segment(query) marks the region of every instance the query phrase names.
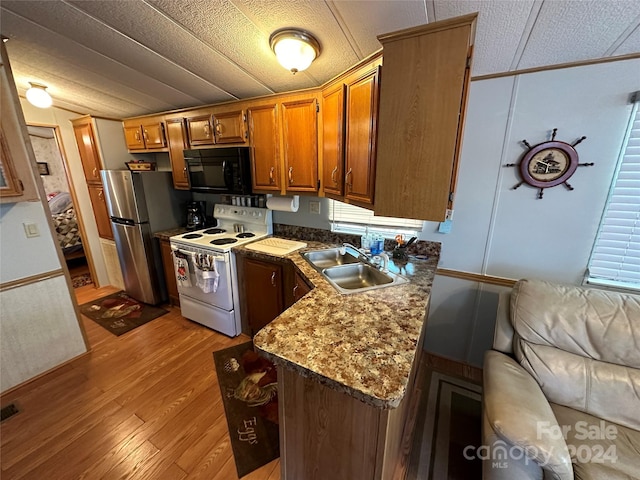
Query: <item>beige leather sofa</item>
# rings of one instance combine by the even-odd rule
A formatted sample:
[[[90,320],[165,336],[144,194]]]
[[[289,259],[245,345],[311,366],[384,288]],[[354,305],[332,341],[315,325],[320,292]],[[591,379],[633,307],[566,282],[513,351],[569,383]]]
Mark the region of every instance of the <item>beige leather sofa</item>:
[[[483,452],[483,478],[500,480],[555,479],[605,480],[640,479],[640,296],[532,280],[521,280],[500,300],[493,350],[486,352],[484,362],[483,423],[483,446],[490,447]]]

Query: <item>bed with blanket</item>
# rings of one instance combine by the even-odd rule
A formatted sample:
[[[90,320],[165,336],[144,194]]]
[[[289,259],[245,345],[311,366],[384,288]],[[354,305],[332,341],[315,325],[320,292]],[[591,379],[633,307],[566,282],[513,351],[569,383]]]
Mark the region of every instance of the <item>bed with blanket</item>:
[[[69,259],[84,256],[83,246],[79,232],[76,214],[69,192],[54,192],[47,195],[47,198],[52,215],[53,222],[56,230],[57,238],[65,258]]]

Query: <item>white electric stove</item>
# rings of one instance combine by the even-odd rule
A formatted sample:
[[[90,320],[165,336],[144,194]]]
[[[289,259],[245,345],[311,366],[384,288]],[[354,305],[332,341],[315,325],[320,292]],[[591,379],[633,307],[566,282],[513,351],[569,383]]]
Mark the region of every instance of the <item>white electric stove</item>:
[[[245,244],[266,236],[272,234],[272,211],[264,208],[223,205],[214,205],[213,215],[217,221],[217,226],[169,237],[173,255],[187,261],[189,273],[188,280],[177,281],[180,298],[181,313],[185,317],[231,337],[241,334],[241,323],[237,274],[235,256],[231,250],[235,246]],[[197,271],[203,264],[214,265],[218,276],[216,291],[207,291],[198,285]]]

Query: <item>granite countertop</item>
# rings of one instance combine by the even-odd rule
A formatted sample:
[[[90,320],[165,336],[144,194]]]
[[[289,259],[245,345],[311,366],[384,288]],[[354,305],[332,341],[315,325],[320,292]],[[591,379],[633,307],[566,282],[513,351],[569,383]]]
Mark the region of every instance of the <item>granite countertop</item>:
[[[410,282],[397,286],[372,290],[357,294],[341,295],[300,255],[306,251],[333,247],[337,245],[307,240],[308,247],[284,256],[285,261],[291,261],[315,288],[255,335],[254,344],[257,350],[275,363],[358,399],[375,407],[388,409],[397,407],[403,399],[416,355],[421,332],[424,327],[431,288],[439,256],[439,243],[432,256],[409,256],[408,262],[390,261],[389,270],[407,277]],[[240,247],[233,248],[235,253],[274,261],[274,256]]]
[[[154,236],[162,241],[168,241],[170,237],[184,233],[188,231],[185,227],[177,227],[175,228],[163,231],[156,232],[155,231]]]

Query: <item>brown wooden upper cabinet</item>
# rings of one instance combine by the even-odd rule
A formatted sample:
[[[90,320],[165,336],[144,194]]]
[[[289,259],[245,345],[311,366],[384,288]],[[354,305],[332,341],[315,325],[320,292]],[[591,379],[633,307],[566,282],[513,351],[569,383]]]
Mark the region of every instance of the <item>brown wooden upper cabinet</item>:
[[[39,200],[39,195],[34,176],[35,158],[28,150],[29,139],[24,137],[26,130],[17,91],[4,44],[0,41],[0,103],[2,110],[0,117],[0,203],[11,203],[35,200]]]
[[[212,122],[212,118],[210,114],[205,114],[186,118],[187,131],[188,135],[188,143],[190,146],[211,145],[215,144],[214,134],[211,122]]]
[[[176,189],[190,189],[190,184],[184,157],[184,151],[187,147],[186,142],[186,136],[184,124],[184,120],[181,116],[177,118],[169,118],[165,119],[167,131],[167,139],[173,179],[173,184]]]
[[[455,188],[467,97],[472,48],[477,14],[472,14],[405,30],[378,37],[383,46],[384,72],[381,84],[377,150],[375,211],[377,215],[437,221],[445,220],[447,208],[451,208]]]
[[[141,150],[165,148],[166,144],[163,122],[156,119],[149,119],[143,122],[139,119],[125,120],[123,125],[126,143],[128,150]]]
[[[248,142],[248,134],[246,126],[246,114],[243,110],[235,111],[214,113],[213,118],[215,138],[216,144],[224,144],[228,143],[237,144],[243,144]]]
[[[97,143],[97,138],[95,134],[93,120],[90,116],[87,116],[72,120],[75,137],[86,181],[98,232],[100,237],[112,240],[114,239],[113,232],[107,207],[100,172],[102,168],[102,162],[98,152]]]
[[[376,162],[376,129],[377,123],[380,67],[377,66],[347,84],[346,119],[344,180],[345,187],[344,192],[345,199],[351,200],[355,203],[372,204],[374,199],[374,193]]]
[[[247,109],[250,137],[250,141],[252,160],[252,189],[260,191],[274,191],[279,192],[281,188],[280,173],[280,136],[278,132],[278,103],[270,103],[261,105],[251,106]]]
[[[376,131],[377,124],[381,57],[377,57],[360,68],[353,70],[329,85],[322,91],[323,153],[323,189],[328,197],[366,207],[372,208],[374,195],[376,152]]]
[[[101,163],[96,144],[96,138],[93,129],[92,121],[88,116],[72,121],[73,125],[74,133],[79,152],[84,173],[87,184],[102,184],[100,175]]]
[[[346,85],[340,82],[322,90],[322,117],[323,129],[322,138],[323,160],[323,182],[325,194],[341,197],[344,191],[344,132],[345,118],[344,109]]]
[[[221,112],[210,114],[205,114],[186,118],[188,137],[188,142],[190,146],[197,146],[221,144],[244,144],[248,142],[248,135],[246,125],[246,114],[242,109],[237,111]]]
[[[285,187],[286,192],[317,192],[319,187],[318,182],[317,116],[318,110],[316,96],[298,100],[286,101],[282,103],[283,143],[284,151]]]

